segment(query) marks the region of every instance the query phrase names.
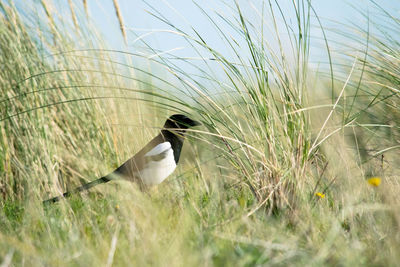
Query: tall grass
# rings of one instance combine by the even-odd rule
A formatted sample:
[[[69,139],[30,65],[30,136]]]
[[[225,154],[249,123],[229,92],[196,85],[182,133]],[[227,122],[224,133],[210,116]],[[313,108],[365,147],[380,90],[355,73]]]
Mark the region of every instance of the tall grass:
[[[258,208],[266,207],[268,212],[292,206],[297,197],[296,193],[315,154],[316,147],[311,148],[311,139],[308,115],[301,111],[307,104],[307,65],[309,45],[309,35],[311,8],[305,1],[298,6],[293,3],[293,12],[298,21],[296,30],[292,30],[286,23],[287,32],[280,33],[276,26],[278,19],[287,23],[288,17],[282,11],[280,6],[266,1],[262,6],[263,13],[256,13],[257,21],[248,21],[237,2],[232,8],[236,16],[231,19],[220,14],[218,20],[210,16],[200,6],[199,9],[216,29],[230,53],[217,51],[206,43],[207,38],[192,28],[193,33],[187,33],[161,15],[153,8],[154,16],[172,28],[175,33],[185,39],[189,46],[193,47],[207,65],[210,59],[217,62],[223,70],[224,74],[222,79],[211,72],[201,71],[201,79],[208,80],[207,84],[200,82],[198,78],[164,57],[161,62],[187,87],[189,92],[193,91],[198,98],[203,98],[206,105],[202,104],[201,112],[206,114],[205,124],[211,135],[216,137],[218,148],[231,164],[236,182],[243,192],[251,192],[258,203]],[[280,34],[288,35],[292,54],[287,55]],[[263,27],[267,22],[276,25],[272,33],[273,41],[265,36],[267,32]],[[220,94],[212,96],[208,87],[217,88]],[[225,33],[226,28],[237,35],[232,37]],[[195,64],[189,60],[177,58],[189,65]],[[279,48],[275,50],[271,49],[275,44]],[[253,22],[258,22],[259,27],[254,26]]]
[[[0,144],[1,201],[0,224],[0,261],[17,265],[239,265],[396,265],[399,254],[399,187],[396,163],[396,105],[398,81],[396,73],[397,44],[365,32],[354,37],[368,44],[367,56],[351,59],[352,69],[335,70],[327,81],[309,68],[310,37],[316,14],[309,1],[293,1],[289,11],[275,1],[265,1],[258,6],[247,8],[235,2],[226,5],[227,14],[212,14],[198,5],[198,10],[212,24],[226,46],[224,51],[213,48],[195,26],[189,29],[176,25],[149,4],[149,12],[157,19],[163,21],[171,34],[182,37],[196,54],[193,58],[186,58],[156,50],[140,38],[150,54],[110,50],[94,29],[81,23],[88,14],[86,1],[68,2],[74,14],[69,23],[51,12],[50,1],[41,1],[38,10],[21,10],[6,2],[1,4],[0,43],[1,133]],[[156,134],[166,117],[174,112],[182,112],[202,121],[204,127],[189,132],[179,169],[166,182],[146,193],[140,192],[136,186],[124,181],[108,184],[49,207],[42,207],[41,200],[106,174],[136,152]],[[138,64],[145,59],[165,72],[157,73]],[[365,180],[378,174],[382,180],[381,186],[372,187]],[[391,114],[376,114],[378,108],[391,108]],[[370,98],[367,102],[360,92],[367,92]],[[397,25],[398,19],[383,12]],[[371,153],[371,143],[380,149]],[[36,11],[40,24],[33,23]],[[119,12],[120,29],[125,29]],[[391,129],[389,135],[380,129]]]
[[[376,3],[372,1],[378,12],[372,21],[368,21],[368,27],[357,26],[358,35],[352,38],[366,45],[359,47],[353,49],[364,56],[358,59],[360,67],[364,70],[360,79],[363,85],[356,87],[354,99],[347,113],[346,119],[350,120],[355,117],[361,117],[360,121],[367,130],[368,126],[375,134],[371,141],[373,146],[388,146],[379,148],[375,147],[370,149],[378,149],[371,153],[376,156],[382,156],[384,152],[398,149],[399,142],[398,138],[399,128],[397,124],[399,113],[397,109],[399,101],[399,92],[398,87],[400,74],[398,70],[399,62],[399,54],[398,52],[400,43],[398,37],[400,23],[398,18],[393,16],[389,11],[385,10]],[[375,21],[385,21],[384,25]],[[364,17],[368,15],[363,13]],[[376,141],[377,137],[381,139]]]

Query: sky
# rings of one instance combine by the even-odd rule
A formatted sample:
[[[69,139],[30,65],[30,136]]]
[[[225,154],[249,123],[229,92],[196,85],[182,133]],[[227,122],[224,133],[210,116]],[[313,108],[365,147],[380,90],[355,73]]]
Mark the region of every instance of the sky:
[[[193,58],[198,56],[188,43],[175,34],[165,31],[172,29],[149,13],[158,11],[175,25],[184,30],[193,33],[190,28],[193,27],[206,39],[207,43],[218,51],[225,53],[228,58],[234,53],[227,48],[227,44],[221,40],[221,36],[196,4],[189,0],[117,0],[119,5],[127,35],[127,42],[125,43],[122,37],[112,0],[92,1],[88,0],[89,11],[95,25],[99,26],[108,44],[114,49],[134,52],[141,51],[150,55],[155,53],[144,49],[143,40],[157,51],[171,53],[177,56]],[[376,10],[370,0],[313,0],[313,6],[324,27],[329,38],[337,40],[340,36],[334,34],[330,29],[343,30],[341,23],[348,25],[354,23],[366,28],[365,21],[358,11],[362,10],[373,14]],[[199,0],[195,2],[217,21],[218,25],[222,27],[224,32],[236,39],[235,33],[215,16],[218,13],[229,19],[235,19],[238,15],[230,9],[235,1],[229,0],[218,1],[212,0]],[[323,36],[316,19],[313,18],[311,36],[313,40],[310,52],[310,63],[319,65],[321,61],[327,63],[327,54],[323,40]],[[237,0],[247,18],[253,21],[259,21],[257,13],[261,12],[261,0]],[[395,15],[400,15],[400,0],[374,0]],[[290,24],[295,25],[295,18],[291,0],[278,0]],[[291,49],[282,19],[278,19],[278,26],[284,49]],[[265,40],[271,39],[271,46],[276,50],[278,44],[273,37],[273,30],[266,34]],[[267,20],[264,24],[271,28],[272,22]]]
[[[189,0],[117,0],[121,11],[124,25],[127,35],[127,41],[124,42],[114,7],[113,0],[87,0],[91,22],[101,32],[110,48],[125,51],[146,53],[150,56],[156,53],[145,49],[144,41],[159,53],[169,53],[181,57],[197,58],[198,54],[183,38],[171,32],[171,28],[149,13],[159,13],[181,29],[193,35],[192,27],[206,40],[209,45],[229,58],[234,57],[234,53],[222,39],[215,27],[206,16],[211,16],[224,33],[238,41],[240,47],[245,47],[243,41],[218,15],[219,13],[224,19],[233,20],[238,18],[237,13],[232,9],[235,0],[198,0],[194,2]],[[369,12],[372,16],[377,9],[373,7],[372,0],[313,0],[313,6],[325,29],[329,39],[340,42],[341,37],[333,33],[337,30],[344,30],[343,24],[348,25],[355,24],[365,27],[366,23],[359,11]],[[310,50],[311,62],[326,61],[327,54],[322,37],[322,32],[315,17],[313,15],[311,31],[312,45]],[[261,6],[262,0],[237,0],[246,18],[253,22],[258,30],[261,26]],[[272,20],[270,14],[265,16],[264,26],[265,30],[264,40],[269,42],[273,50],[278,48],[278,43],[275,37]],[[291,0],[276,0],[281,7],[284,14],[290,25],[295,25],[296,20]],[[400,17],[400,0],[374,0],[395,16]],[[291,46],[288,37],[282,18],[277,18],[277,26],[284,50],[289,50]],[[54,3],[54,6],[63,9],[62,15],[66,17],[70,16],[69,8],[66,0],[46,0]],[[74,0],[73,2],[76,8],[82,10],[82,0]],[[24,3],[28,0],[17,0],[16,2]],[[202,8],[207,14],[202,13]],[[275,15],[279,11],[275,9]],[[334,41],[330,44],[334,47]],[[244,48],[243,53],[247,53]]]
[[[218,35],[211,29],[212,27],[196,5],[191,0],[148,0],[147,2],[168,18],[175,24],[181,27],[189,26],[193,26],[201,33],[208,36],[211,41],[218,41]],[[152,30],[169,29],[166,25],[150,15],[151,8],[143,0],[118,0],[119,5],[122,12],[122,17],[128,33],[128,46],[133,46],[133,42],[138,35],[147,33]],[[325,27],[331,26],[333,21],[341,23],[356,23],[361,20],[360,14],[357,14],[357,10],[374,10],[369,0],[318,0],[312,2],[317,13]],[[108,42],[114,47],[123,47],[123,40],[121,35],[112,0],[92,1],[88,0],[89,9],[95,23],[100,26]],[[218,12],[229,18],[234,17],[227,6],[232,6],[233,1],[227,0],[223,1],[207,0],[195,1],[210,14]],[[169,34],[157,32],[144,38],[164,50],[180,47],[182,43],[178,42]],[[395,14],[400,15],[400,0],[375,0],[381,5]],[[254,9],[250,6],[254,6],[263,1],[257,0],[239,0],[238,2],[244,10],[248,9],[247,15],[250,17],[254,14]],[[291,11],[291,0],[279,0],[279,4],[285,9]],[[288,12],[287,16],[294,20],[293,12]]]

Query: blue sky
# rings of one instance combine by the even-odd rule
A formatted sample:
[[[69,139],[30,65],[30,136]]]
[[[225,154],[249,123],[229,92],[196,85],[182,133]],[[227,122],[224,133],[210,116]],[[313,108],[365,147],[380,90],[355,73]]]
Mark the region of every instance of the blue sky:
[[[152,16],[147,12],[152,9],[142,0],[118,0],[128,37],[127,45],[125,45],[120,31],[112,0],[93,1],[88,0],[90,13],[94,22],[104,35],[111,48],[134,52],[140,51],[144,44],[136,40],[139,35],[153,48],[157,50],[171,52],[175,55],[186,57],[193,57],[197,56],[193,49],[181,38],[173,34],[157,30],[165,30],[170,28]],[[199,9],[192,1],[184,0],[148,0],[147,2],[176,25],[190,32],[190,26],[194,27],[207,41],[216,50],[228,53],[226,44],[222,43],[220,36]],[[329,38],[336,38],[335,41],[341,41],[339,36],[330,31],[331,28],[342,29],[337,23],[365,25],[365,21],[357,10],[369,11],[372,15],[376,10],[369,0],[315,0],[313,5],[323,24],[326,29]],[[198,0],[197,3],[209,14],[215,17],[215,13],[221,13],[224,17],[233,19],[236,14],[230,10],[228,6],[232,6],[234,2],[230,0],[220,1]],[[320,61],[327,62],[327,54],[322,41],[322,31],[314,25],[311,35],[313,39],[311,50],[311,62],[319,66]],[[237,0],[246,15],[250,20],[260,7],[255,5],[263,1]],[[381,5],[396,16],[400,16],[400,0],[375,0]],[[294,23],[295,18],[291,4],[292,0],[278,0],[288,19]],[[290,46],[286,38],[283,23],[278,23],[278,27],[281,32],[280,36],[283,40],[283,46],[288,50]],[[235,33],[224,27],[224,29],[235,38]],[[311,24],[317,25],[316,19]],[[273,47],[277,42],[271,41]]]
[[[183,27],[190,25],[194,26],[200,32],[205,34],[211,41],[218,38],[211,29],[210,25],[193,2],[186,0],[171,0],[167,1],[161,0],[151,0],[147,2],[153,6],[161,13],[170,19],[178,26]],[[132,32],[138,35],[146,33],[150,30],[161,29],[167,29],[167,26],[148,14],[149,7],[142,0],[118,0],[122,13],[125,26],[128,32],[128,46],[132,46],[135,37]],[[342,23],[359,22],[361,18],[356,9],[373,10],[370,1],[366,0],[355,0],[351,1],[343,0],[320,0],[313,1],[313,5],[324,25],[328,27],[332,25],[331,20]],[[118,25],[112,0],[92,1],[88,0],[90,12],[96,24],[99,25],[108,42],[114,47],[121,47],[123,43]],[[145,38],[158,48],[165,50],[176,47],[180,47],[181,44],[172,38],[170,34],[160,33],[155,33]],[[222,1],[196,1],[209,13],[219,12],[229,17],[232,13],[228,9]],[[400,0],[377,0],[378,3],[395,14],[400,15]],[[251,5],[262,1],[258,1],[238,0],[239,3],[243,9],[249,8],[251,15]],[[279,3],[285,8],[291,9],[290,6],[291,0],[280,0]],[[233,1],[227,0],[228,5],[232,5]],[[355,10],[351,5],[357,6]]]
[[[100,31],[111,48],[121,50],[133,52],[143,51],[144,44],[136,38],[140,36],[153,48],[160,51],[171,51],[175,55],[183,57],[193,57],[197,56],[195,52],[185,40],[175,34],[165,32],[169,27],[149,14],[150,5],[177,26],[193,34],[189,28],[193,27],[206,39],[207,43],[218,51],[228,54],[227,44],[221,41],[221,36],[196,5],[191,0],[149,0],[145,2],[141,0],[118,0],[128,38],[126,45],[122,37],[112,0],[87,0],[90,16],[93,23]],[[325,28],[329,38],[340,42],[340,36],[334,34],[331,29],[342,30],[341,22],[347,25],[353,23],[364,26],[365,22],[358,10],[368,11],[373,15],[376,10],[370,0],[313,0],[313,5]],[[228,19],[236,19],[238,14],[230,9],[234,4],[234,0],[199,0],[195,2],[217,21],[225,33],[237,39],[237,35],[224,23],[217,18],[217,13]],[[317,21],[313,18],[311,35],[314,40],[311,49],[311,61],[325,61],[326,53],[322,40],[322,33],[317,25]],[[260,13],[262,0],[238,0],[246,18],[256,23],[260,24],[257,13]],[[400,17],[400,0],[374,0],[396,16]],[[295,18],[292,5],[292,0],[278,0],[289,23],[295,25]],[[54,1],[56,7],[63,10],[58,10],[67,20],[70,16],[69,8],[66,0],[47,0],[48,3]],[[279,38],[282,38],[284,48],[289,50],[290,46],[282,19],[278,19]],[[271,47],[276,48],[277,43],[274,39],[273,30],[268,30],[264,38],[271,42]],[[74,0],[75,6],[82,10],[82,0]],[[271,20],[264,22],[265,28],[272,28]],[[19,0],[15,3],[23,4],[30,3],[23,0]]]

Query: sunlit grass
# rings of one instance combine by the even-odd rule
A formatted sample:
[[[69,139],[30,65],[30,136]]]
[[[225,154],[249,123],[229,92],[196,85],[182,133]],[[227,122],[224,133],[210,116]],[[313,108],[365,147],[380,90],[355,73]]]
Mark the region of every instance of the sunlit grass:
[[[292,23],[276,1],[264,1],[260,9],[252,8],[252,16],[240,5],[234,2],[227,5],[233,17],[210,14],[199,6],[199,10],[214,27],[226,45],[226,51],[215,50],[196,29],[195,24],[188,33],[149,5],[149,12],[165,23],[170,33],[185,39],[196,55],[190,59],[155,50],[143,40],[149,54],[111,50],[92,28],[92,34],[78,40],[68,29],[75,28],[79,37],[86,29],[73,23],[60,25],[49,10],[45,12],[38,32],[32,31],[24,14],[2,3],[0,50],[0,87],[2,91],[0,102],[0,261],[17,265],[39,266],[104,265],[108,266],[179,265],[183,266],[214,265],[397,265],[399,257],[399,191],[396,123],[398,94],[381,94],[382,89],[395,92],[400,78],[395,73],[396,53],[381,57],[388,46],[376,36],[371,57],[354,57],[349,64],[352,68],[326,72],[336,77],[322,78],[309,68],[310,32],[315,15],[308,1],[293,1],[292,11],[297,20]],[[141,192],[138,186],[125,181],[114,181],[51,206],[42,206],[41,201],[108,173],[135,153],[157,133],[168,115],[178,112],[186,113],[203,123],[203,127],[188,132],[179,169],[163,183],[147,192]],[[136,58],[162,70],[158,73],[135,62]],[[287,31],[283,33],[278,31],[277,23],[283,23]],[[84,12],[76,8],[74,14],[79,20]],[[400,48],[393,43],[389,51],[396,51]],[[366,91],[371,99],[359,96]]]

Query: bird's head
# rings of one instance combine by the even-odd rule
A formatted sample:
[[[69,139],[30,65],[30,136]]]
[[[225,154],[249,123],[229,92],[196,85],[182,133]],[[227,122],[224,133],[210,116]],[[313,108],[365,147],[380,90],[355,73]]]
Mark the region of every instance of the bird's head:
[[[200,125],[202,124],[198,122],[194,120],[193,120],[186,116],[182,114],[177,114],[170,116],[167,120],[164,125],[164,129],[168,129],[171,128],[174,130],[185,130],[191,127],[192,127]]]

